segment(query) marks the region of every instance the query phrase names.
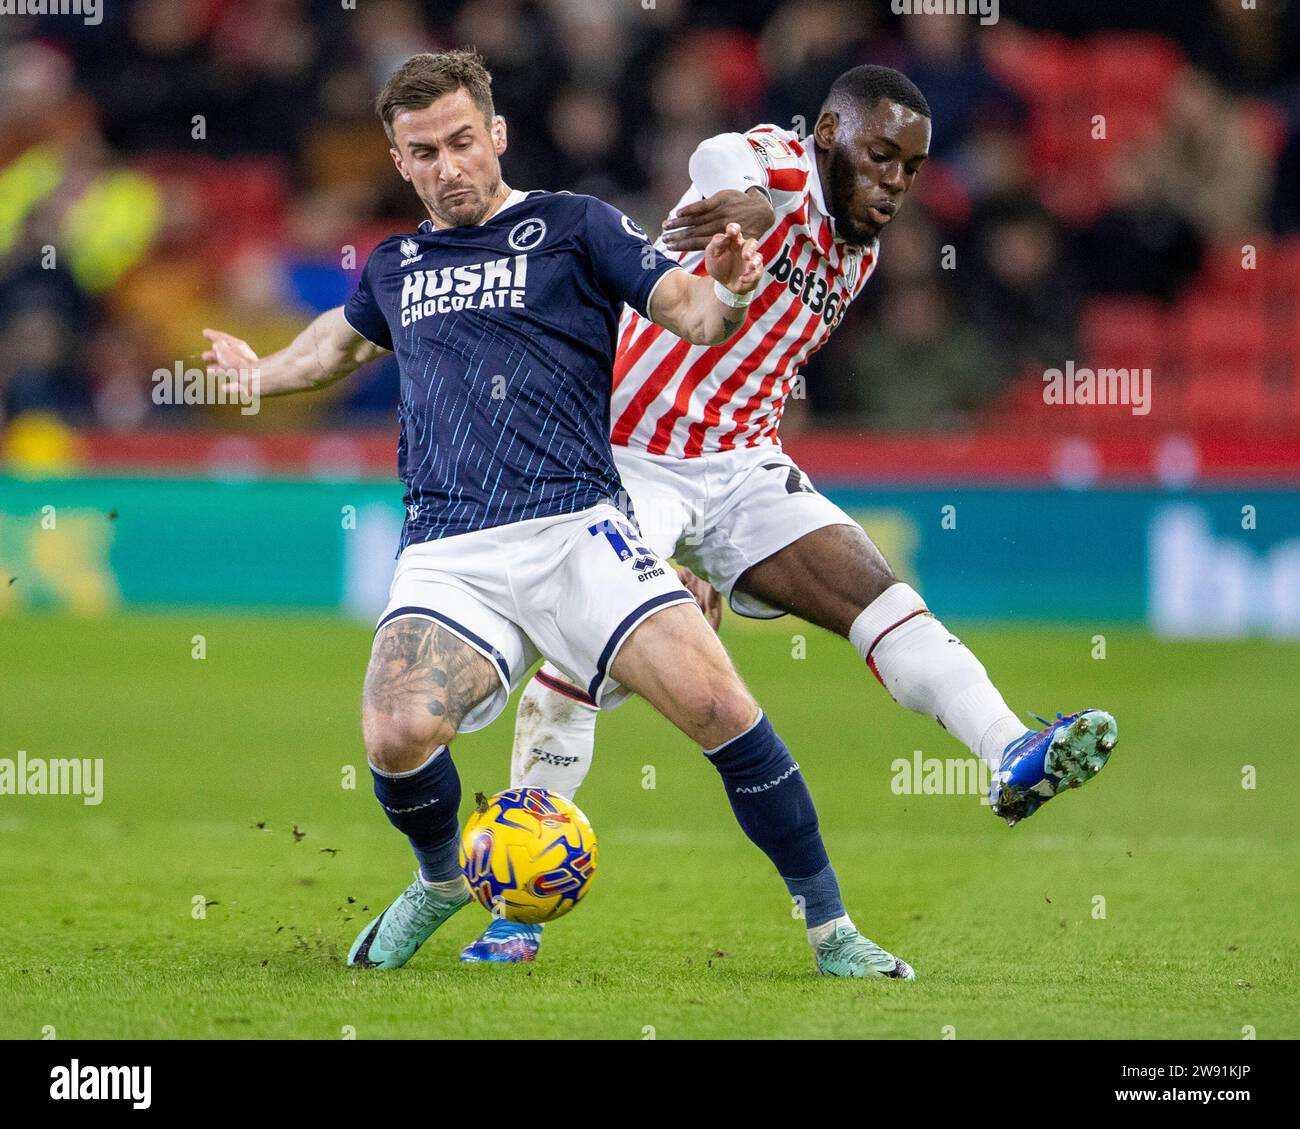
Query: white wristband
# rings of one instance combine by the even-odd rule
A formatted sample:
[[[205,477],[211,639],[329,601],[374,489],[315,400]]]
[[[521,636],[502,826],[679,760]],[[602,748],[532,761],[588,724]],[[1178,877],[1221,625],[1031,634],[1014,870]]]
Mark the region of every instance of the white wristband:
[[[744,294],[736,294],[714,279],[714,286],[715,294],[719,301],[732,308],[741,309],[748,307],[753,299],[755,290]]]

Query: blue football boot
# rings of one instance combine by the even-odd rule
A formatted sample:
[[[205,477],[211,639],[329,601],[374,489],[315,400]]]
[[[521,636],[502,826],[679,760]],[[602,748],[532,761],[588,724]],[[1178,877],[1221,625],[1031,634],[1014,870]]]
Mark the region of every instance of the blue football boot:
[[[999,769],[994,775],[990,796],[993,811],[1011,826],[1034,813],[1042,804],[1066,788],[1076,788],[1096,775],[1107,762],[1117,741],[1117,726],[1113,717],[1104,711],[1091,709],[1066,716],[1058,715],[1054,723],[1043,720],[1045,728],[1028,732],[1008,745],[1004,751]]]
[[[521,963],[535,960],[540,947],[542,928],[540,924],[521,924],[502,919],[495,919],[479,937],[462,951],[460,959],[467,962]]]

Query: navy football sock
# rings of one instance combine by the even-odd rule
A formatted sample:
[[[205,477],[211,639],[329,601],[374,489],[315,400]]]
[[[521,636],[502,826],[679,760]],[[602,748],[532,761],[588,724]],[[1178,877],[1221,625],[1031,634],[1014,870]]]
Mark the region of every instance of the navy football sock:
[[[458,855],[458,809],[461,796],[460,780],[448,748],[442,745],[420,768],[401,774],[383,773],[371,766],[376,796],[393,826],[407,836],[418,860],[421,876],[428,882],[450,881],[461,874]]]
[[[744,833],[772,860],[793,897],[800,898],[809,929],[845,914],[839,887],[822,840],[813,801],[798,766],[764,714],[748,731],[726,744],[705,754],[720,772],[734,813]]]

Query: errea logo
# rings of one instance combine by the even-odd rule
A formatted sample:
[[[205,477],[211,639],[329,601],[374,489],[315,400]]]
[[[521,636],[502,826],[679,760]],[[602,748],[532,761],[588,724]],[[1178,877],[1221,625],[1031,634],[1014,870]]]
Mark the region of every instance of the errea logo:
[[[399,245],[402,254],[404,258],[400,265],[403,267],[407,266],[419,260],[422,256],[419,250],[418,244],[413,240],[409,238],[404,238]]]

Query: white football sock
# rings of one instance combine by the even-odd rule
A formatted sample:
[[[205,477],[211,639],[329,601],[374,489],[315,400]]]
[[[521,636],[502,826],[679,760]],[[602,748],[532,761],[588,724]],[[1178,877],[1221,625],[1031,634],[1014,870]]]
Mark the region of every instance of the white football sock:
[[[571,799],[584,780],[592,762],[598,709],[547,686],[546,681],[570,687],[570,681],[549,663],[545,663],[525,688],[518,705],[512,760],[511,787],[529,786],[546,788]],[[576,694],[585,692],[574,687]]]
[[[849,916],[846,914],[816,926],[808,928],[807,933],[809,942],[814,949],[825,940],[829,939],[840,925],[844,925],[850,928],[855,928]]]
[[[466,881],[460,877],[446,881],[433,882],[426,879],[420,874],[420,881],[424,889],[434,895],[440,900],[449,901],[457,900],[463,896],[467,889]]]
[[[920,596],[906,584],[895,583],[861,612],[850,629],[850,639],[895,701],[909,709],[935,718],[943,727],[995,770],[999,767],[1005,745],[1029,730],[1009,709],[979,660],[929,612]]]

